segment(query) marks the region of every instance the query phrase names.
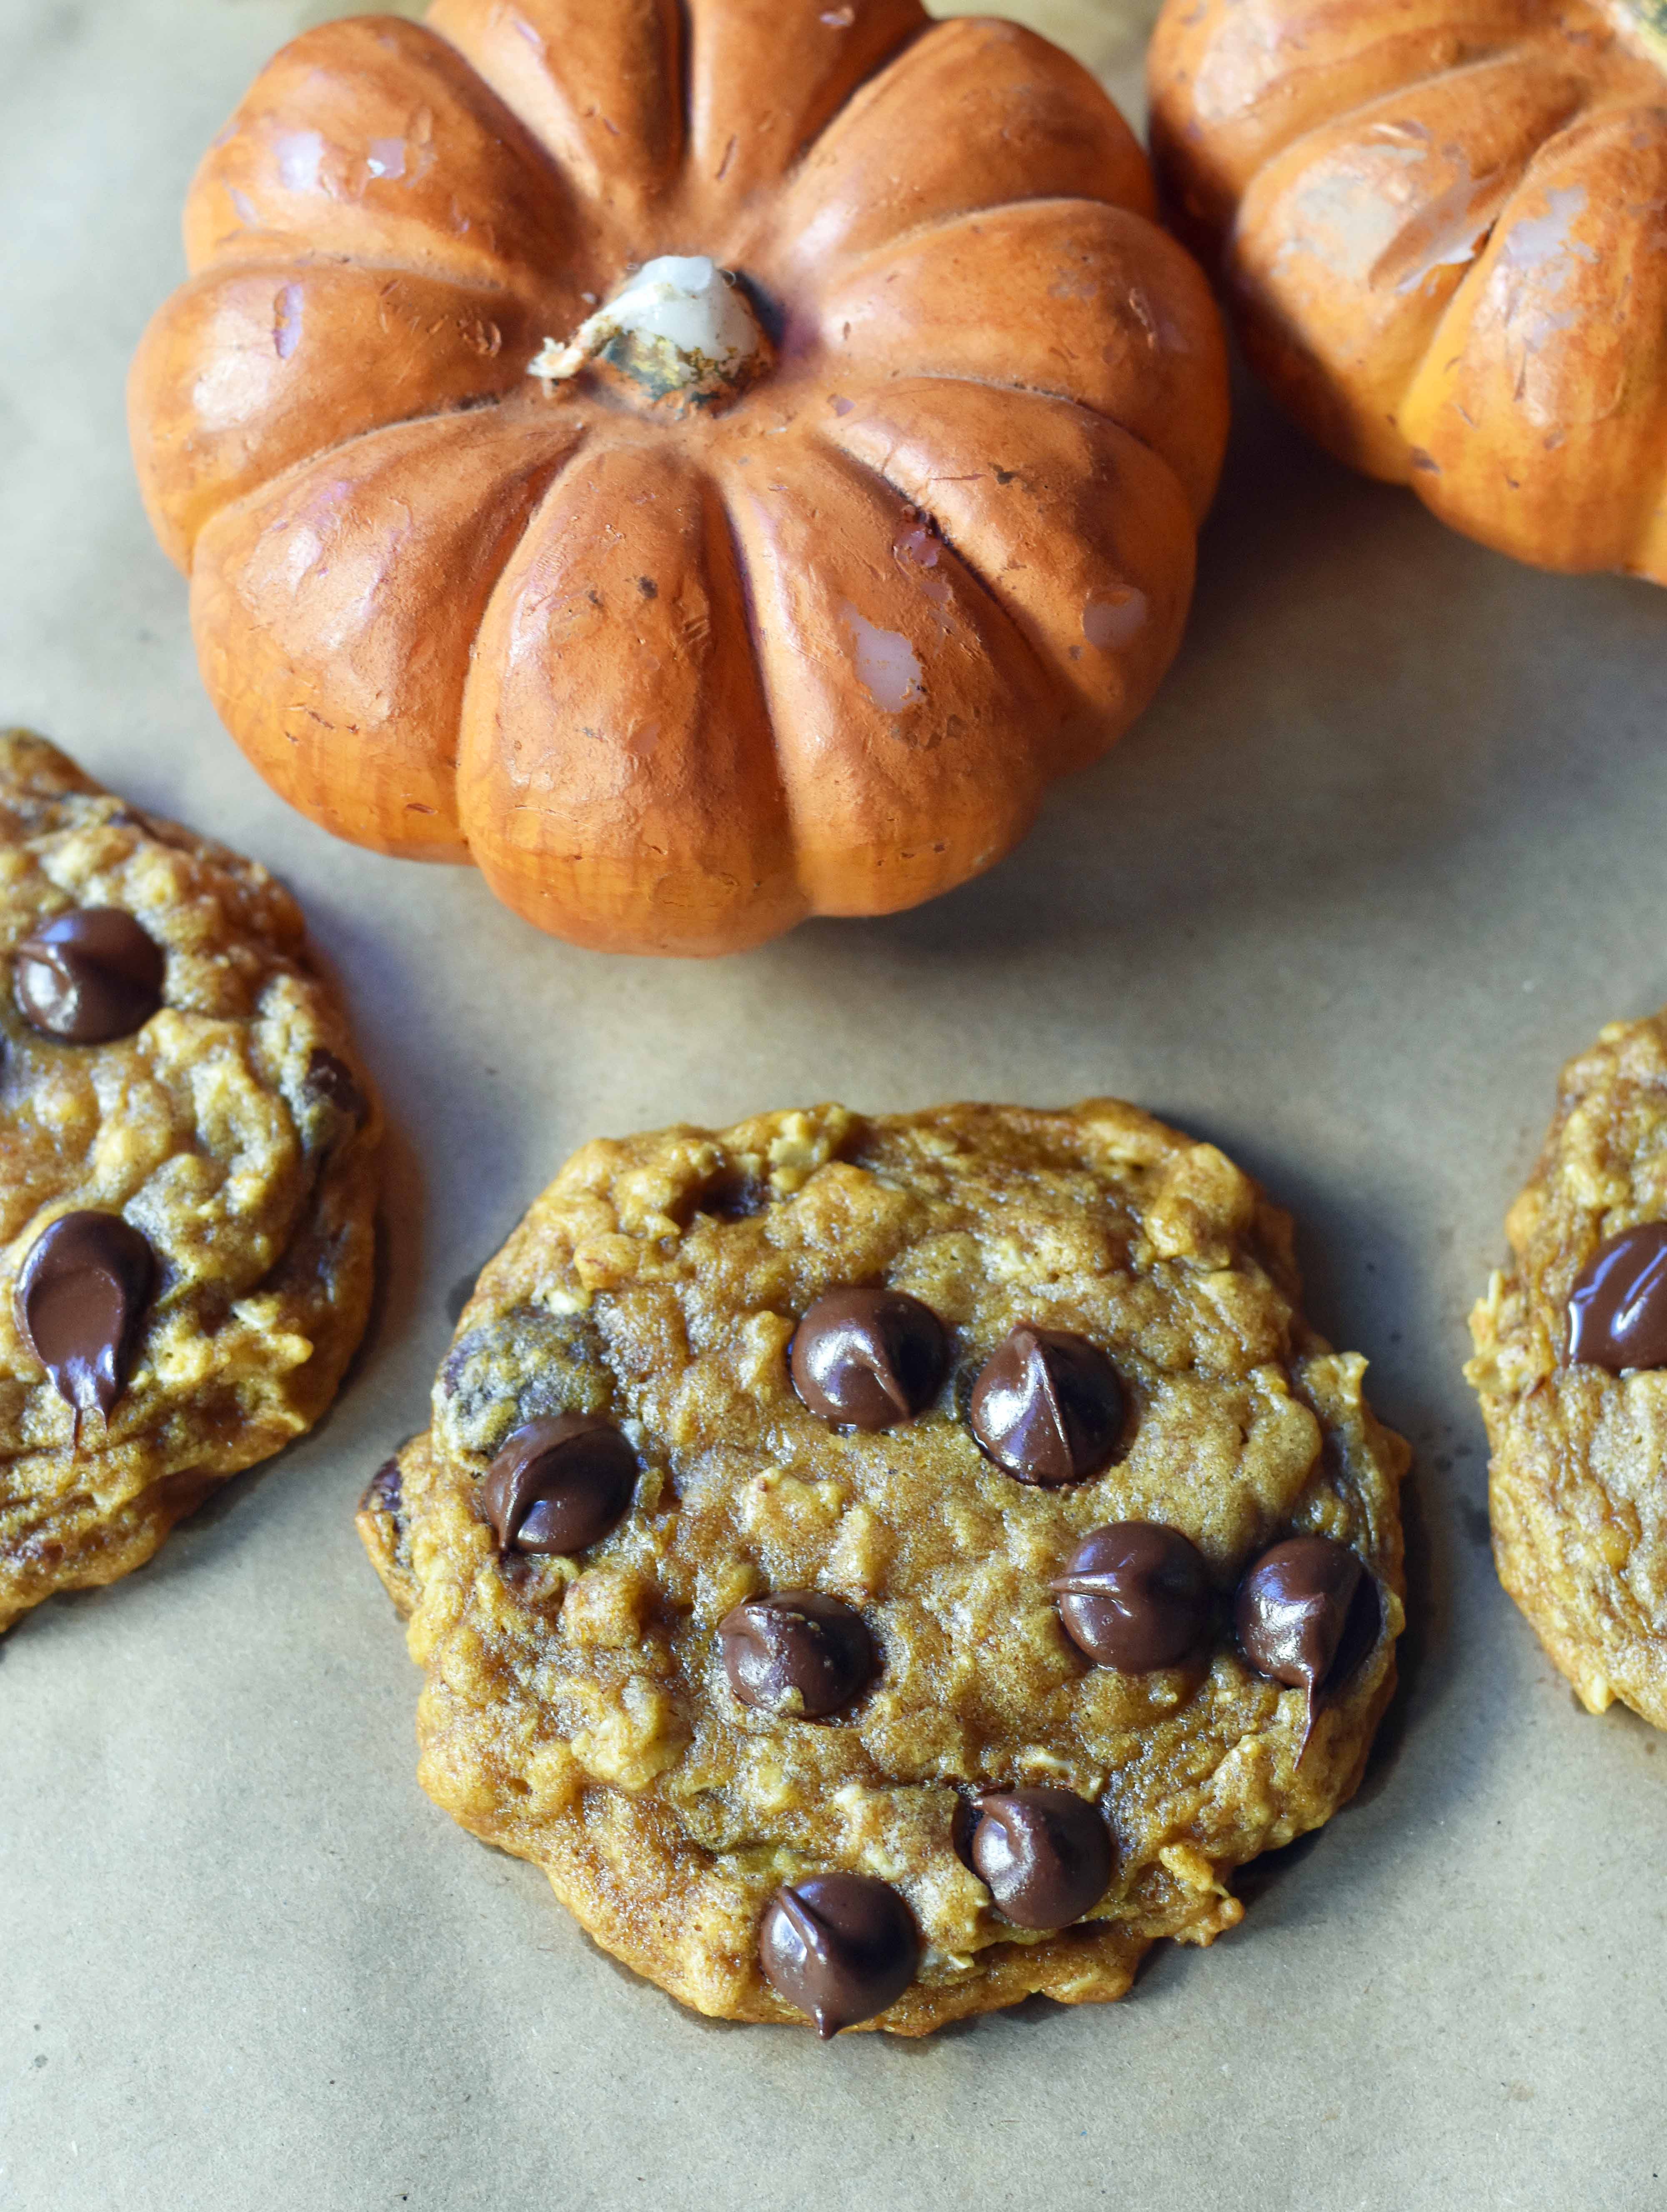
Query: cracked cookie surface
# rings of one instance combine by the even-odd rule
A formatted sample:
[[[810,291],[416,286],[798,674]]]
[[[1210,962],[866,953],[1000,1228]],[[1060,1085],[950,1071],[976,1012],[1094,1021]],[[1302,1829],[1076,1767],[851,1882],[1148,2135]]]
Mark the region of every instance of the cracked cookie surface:
[[[359,1524],[426,1676],[418,1712],[423,1785],[466,1828],[543,1866],[560,1898],[605,1948],[703,2012],[751,2021],[801,2018],[760,1970],[760,1925],[783,1886],[860,1875],[900,1893],[921,1938],[913,1981],[868,2024],[910,2034],[1040,1991],[1067,2002],[1118,1997],[1156,1937],[1207,1942],[1241,1918],[1232,1870],[1325,1820],[1354,1790],[1392,1684],[1402,1590],[1397,1486],[1407,1453],[1365,1405],[1360,1357],[1331,1352],[1301,1318],[1288,1222],[1226,1158],[1114,1100],[1056,1112],[968,1105],[868,1119],[833,1106],[588,1145],[569,1162],[481,1276],[435,1384],[431,1424],[372,1483]],[[1181,1531],[1207,1565],[1212,1632],[1179,1662],[1135,1674],[1094,1663],[1065,1631],[1051,1587],[1091,1531],[1132,1520]],[[976,1376],[1015,1329],[1089,1340],[1113,1364],[1123,1413],[1109,1462],[1080,1480],[1018,1480],[979,1447],[968,1418]],[[794,1389],[788,1346],[812,1304],[855,1285],[909,1294],[944,1324],[948,1355],[931,1402],[880,1431],[836,1426]],[[1304,1696],[1250,1667],[1232,1635],[1232,1596],[1251,1563],[1293,1535],[1329,1537],[1364,1566],[1371,1625],[1310,1716]],[[1062,1929],[1022,1928],[1000,1912],[965,1844],[977,1793],[1064,1790],[1098,1809],[1112,1844],[1110,1883],[1087,1914]],[[563,1415],[575,1433],[612,1422],[636,1454],[636,1497],[611,1529],[577,1557],[506,1549],[484,1479],[511,1439]],[[829,1718],[745,1703],[736,1684],[774,1661],[718,1633],[737,1608],[775,1593],[815,1593],[860,1614],[877,1656],[872,1680]],[[798,1594],[744,1616],[752,1636],[807,1609]],[[1043,1821],[1049,1799],[1007,1797],[1004,1818]]]
[[[176,824],[144,815],[102,789],[42,738],[0,732],[0,1630],[56,1590],[107,1583],[149,1559],[173,1524],[224,1478],[277,1452],[325,1410],[364,1327],[372,1285],[378,1114],[354,1060],[337,994],[308,964],[302,919],[292,897],[260,866]],[[110,1286],[82,1243],[59,1273],[58,1309],[31,1292],[27,1264],[63,1216],[138,1250],[123,1343],[108,1343],[101,1394],[87,1361],[56,1364],[52,1333],[99,1332]],[[88,1043],[70,1036],[75,1010],[112,988],[98,944],[77,968],[76,944],[52,945],[52,925],[90,913],[151,948],[158,981],[125,1016],[123,1033]]]
[[[1489,1501],[1494,1556],[1500,1579],[1586,1707],[1596,1713],[1619,1698],[1658,1727],[1667,1727],[1667,1370],[1649,1362],[1571,1357],[1570,1306],[1607,1249],[1629,1231],[1667,1220],[1667,1015],[1605,1027],[1593,1047],[1561,1069],[1554,1117],[1532,1175],[1506,1217],[1511,1265],[1496,1273],[1470,1318],[1475,1353],[1464,1371],[1479,1395],[1490,1443]],[[1648,1288],[1634,1313],[1634,1327],[1644,1319]]]

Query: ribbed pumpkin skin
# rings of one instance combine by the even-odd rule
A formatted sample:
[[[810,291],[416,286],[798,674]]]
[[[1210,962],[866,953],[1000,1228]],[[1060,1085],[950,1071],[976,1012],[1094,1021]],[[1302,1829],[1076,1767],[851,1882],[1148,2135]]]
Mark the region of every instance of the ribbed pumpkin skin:
[[[545,930],[610,950],[710,954],[761,941],[810,913],[879,914],[934,896],[989,865],[1025,831],[1048,781],[1104,750],[1144,707],[1177,646],[1227,423],[1225,349],[1205,279],[1153,221],[1150,173],[1129,130],[1087,73],[1033,34],[997,21],[930,21],[909,0],[439,0],[425,24],[365,16],[308,32],[271,62],[201,165],[185,215],[191,279],[158,313],[132,368],[129,415],[145,501],[161,541],[188,574],[204,680],[230,731],[272,785],[327,830],[390,854],[477,862],[501,897]],[[701,253],[742,276],[776,341],[774,369],[721,411],[645,409],[591,370],[555,388],[526,372],[545,337],[564,341],[637,263]]]
[[[1560,570],[1624,569],[1667,582],[1667,82],[1647,21],[1546,0],[1166,0],[1149,55],[1153,158],[1182,232],[1220,275],[1251,362],[1296,419],[1339,457],[1376,477],[1411,484],[1427,506],[1452,526],[1530,563]]]

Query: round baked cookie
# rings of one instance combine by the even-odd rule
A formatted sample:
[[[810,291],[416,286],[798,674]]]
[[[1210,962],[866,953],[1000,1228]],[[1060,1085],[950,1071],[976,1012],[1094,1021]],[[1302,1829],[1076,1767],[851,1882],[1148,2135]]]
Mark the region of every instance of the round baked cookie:
[[[1536,1168],[1506,1218],[1512,1264],[1496,1273],[1469,1319],[1475,1352],[1465,1371],[1479,1395],[1490,1443],[1489,1499],[1495,1560],[1501,1580],[1589,1711],[1602,1711],[1618,1698],[1658,1727],[1667,1727],[1667,1015],[1605,1027],[1593,1048],[1562,1068],[1554,1116]]]
[[[111,1582],[148,1559],[172,1527],[225,1477],[275,1453],[322,1413],[362,1332],[371,1291],[378,1114],[354,1057],[336,994],[308,963],[302,920],[292,897],[258,865],[108,794],[40,738],[0,732],[0,1630],[56,1590]]]
[[[832,1106],[586,1146],[482,1273],[435,1387],[431,1425],[372,1481],[359,1523],[427,1677],[418,1711],[423,1786],[466,1828],[544,1867],[557,1894],[603,1947],[705,2014],[918,2033],[1038,1991],[1069,2002],[1118,1997],[1155,1937],[1207,1943],[1241,1918],[1232,1869],[1326,1820],[1355,1788],[1392,1681],[1402,1608],[1397,1483],[1408,1455],[1364,1404],[1360,1357],[1331,1352],[1300,1317],[1288,1222],[1224,1156],[1113,1100],[1058,1112],[968,1105],[872,1120]]]

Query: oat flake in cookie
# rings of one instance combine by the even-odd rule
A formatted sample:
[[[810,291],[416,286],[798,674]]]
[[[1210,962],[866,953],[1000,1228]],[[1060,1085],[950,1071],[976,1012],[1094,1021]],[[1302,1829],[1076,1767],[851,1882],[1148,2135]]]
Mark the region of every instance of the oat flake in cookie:
[[[308,965],[302,920],[291,897],[261,867],[174,824],[146,817],[103,790],[43,739],[0,732],[0,1630],[56,1590],[108,1583],[137,1567],[222,1479],[277,1451],[324,1412],[362,1331],[370,1293],[378,1115],[354,1060],[337,996]]]
[[[1619,1698],[1658,1727],[1667,1727],[1667,1014],[1604,1028],[1594,1047],[1561,1070],[1555,1115],[1536,1168],[1506,1218],[1512,1261],[1470,1316],[1475,1352],[1465,1371],[1480,1397],[1491,1447],[1489,1498],[1495,1559],[1501,1580],[1585,1705],[1598,1712]]]
[[[1057,1113],[967,1105],[870,1121],[833,1106],[762,1116],[719,1134],[685,1127],[583,1148],[484,1272],[435,1384],[431,1427],[374,1479],[359,1524],[427,1676],[419,1718],[423,1786],[467,1828],[545,1868],[558,1895],[605,1948],[706,2014],[912,2033],[1040,1991],[1068,2002],[1116,1998],[1156,1937],[1207,1943],[1240,1918],[1232,1869],[1326,1820],[1354,1790],[1387,1699],[1402,1613],[1397,1486],[1407,1453],[1362,1401],[1363,1360],[1329,1351],[1299,1313],[1288,1223],[1222,1155],[1113,1100]],[[1326,1539],[1325,1575],[1255,1577],[1260,1562],[1293,1539]],[[597,1533],[569,1553],[514,1537],[544,1510]],[[1238,1615],[1267,1666],[1244,1656]]]

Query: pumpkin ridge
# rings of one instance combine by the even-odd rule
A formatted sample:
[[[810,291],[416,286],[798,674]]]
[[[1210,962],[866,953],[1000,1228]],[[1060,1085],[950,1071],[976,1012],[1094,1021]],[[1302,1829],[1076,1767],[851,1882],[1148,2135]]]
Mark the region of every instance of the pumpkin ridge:
[[[702,471],[709,495],[709,514],[722,525],[734,577],[739,588],[742,617],[757,694],[770,711],[770,690],[763,641],[757,586],[745,542],[733,511],[725,470],[709,465]],[[811,911],[811,887],[804,881],[800,866],[802,822],[782,767],[779,749],[772,745],[769,756],[780,813],[788,826],[788,848],[791,878],[806,912]]]
[[[568,173],[455,46],[426,25],[392,15],[362,15],[327,22],[298,34],[268,63],[198,165],[187,191],[185,221],[188,268],[193,275],[239,254],[249,230],[276,238],[291,238],[304,250],[308,234],[282,224],[248,224],[240,211],[237,230],[209,235],[204,231],[216,195],[238,203],[234,153],[260,149],[280,115],[317,139],[319,161],[326,152],[347,153],[348,147],[325,137],[319,118],[328,119],[343,85],[361,76],[374,85],[375,72],[355,62],[354,52],[366,42],[396,50],[400,64],[433,80],[431,97],[500,155],[511,174],[519,170],[534,197],[561,204],[567,218],[554,233],[563,239],[576,234],[572,217],[580,201]],[[487,247],[467,247],[462,233],[448,233],[421,216],[411,218],[411,230],[431,241],[424,260],[402,263],[417,273],[478,282],[482,261],[523,272],[537,283],[543,263],[520,252],[532,241],[524,235],[513,252],[502,247],[489,223]],[[366,221],[375,213],[365,205],[366,185],[352,198],[326,191],[308,217],[354,211]],[[309,106],[301,89],[301,70],[319,82],[318,99]],[[271,185],[246,178],[251,191],[270,191]],[[280,191],[297,189],[280,178]],[[348,249],[339,258],[358,258]]]
[[[1440,473],[1439,466],[1402,429],[1402,417],[1431,357],[1453,346],[1457,331],[1469,325],[1491,271],[1488,267],[1488,251],[1501,223],[1508,218],[1519,194],[1534,190],[1533,172],[1548,149],[1570,134],[1584,120],[1602,111],[1580,102],[1552,137],[1542,141],[1518,167],[1493,218],[1481,235],[1461,279],[1435,320],[1412,367],[1393,410],[1393,426],[1407,444],[1408,467],[1405,480],[1423,501],[1426,490],[1419,477]]]
[[[809,903],[795,875],[792,817],[776,768],[764,686],[751,637],[741,638],[733,543],[710,468],[676,441],[633,436],[629,422],[611,439],[602,428],[586,447],[589,471],[567,471],[534,515],[484,611],[464,698],[457,779],[459,810],[475,859],[498,897],[542,925],[594,945],[655,933],[663,944],[694,957],[774,934],[801,917]],[[699,638],[689,684],[676,702],[652,703],[641,679],[678,635]],[[620,531],[613,519],[646,492],[637,531]]]
[[[912,629],[891,629],[881,592],[860,607],[829,574],[800,598],[770,554],[823,522],[827,491],[818,499],[802,467],[795,477],[785,468],[773,502],[736,470],[732,489],[751,511],[736,526],[743,545],[754,541],[779,599],[776,652],[758,654],[765,700],[777,732],[783,787],[812,913],[850,912],[842,884],[883,815],[898,878],[918,873],[945,890],[983,872],[1009,848],[1014,821],[1029,827],[1039,805],[1049,741],[1069,711],[1058,681],[1001,601],[951,550],[961,592],[953,629],[941,624],[941,606]],[[873,750],[874,728],[922,704],[946,718],[925,757],[942,741],[975,748],[961,773],[970,784],[986,781],[995,718],[963,720],[952,705],[958,672],[981,659],[1013,702],[1006,789],[990,788],[983,811],[1001,824],[994,836],[962,834],[955,852],[919,786],[913,745],[889,763]],[[795,443],[826,471],[830,488],[855,493],[879,529],[873,494],[884,495],[887,561],[854,545],[850,554],[877,586],[893,586],[915,508],[884,476],[809,430]],[[792,679],[807,666],[825,676],[826,658],[816,647],[782,650],[788,632],[833,615],[843,653],[855,664],[861,707],[819,730],[815,688],[795,696]],[[918,900],[919,884],[900,884],[882,912]],[[949,643],[948,655],[934,662],[934,629]],[[925,597],[952,600],[946,580]],[[830,819],[843,819],[840,836],[828,836]],[[864,788],[849,793],[855,764]],[[864,653],[879,655],[863,672]]]
[[[1612,404],[1565,422],[1555,451],[1577,449],[1582,437],[1613,437],[1609,449],[1587,453],[1565,495],[1557,542],[1531,553],[1536,564],[1551,568],[1613,568],[1667,582],[1667,569],[1654,547],[1663,477],[1667,474],[1667,430],[1657,409],[1636,404],[1640,376],[1647,391],[1658,377],[1663,347],[1657,342],[1652,360],[1649,337],[1661,327],[1659,286],[1654,315],[1615,324],[1628,341],[1609,370],[1618,386]],[[1604,261],[1606,243],[1625,251],[1626,236],[1614,237],[1613,207],[1591,174],[1619,133],[1635,138],[1640,116],[1667,124],[1667,98],[1658,101],[1623,97],[1592,102],[1538,148],[1500,220],[1511,217],[1511,231],[1492,258],[1479,255],[1475,269],[1481,296],[1472,296],[1466,339],[1475,331],[1475,318],[1510,255],[1512,237],[1552,217],[1570,190],[1609,214],[1609,235],[1577,251],[1582,261]],[[1523,517],[1556,481],[1537,488],[1515,458],[1499,450],[1496,425],[1475,425],[1470,459],[1489,458],[1514,493],[1525,493],[1522,509],[1506,506],[1484,526],[1472,517],[1460,526],[1502,551],[1522,557]],[[1407,407],[1458,406],[1457,397],[1441,393],[1431,363],[1469,356],[1471,345],[1454,337],[1448,353],[1427,352],[1419,380],[1429,388],[1408,393]],[[1438,465],[1424,471],[1414,484],[1424,503],[1445,522],[1454,487]],[[1463,508],[1466,495],[1463,455],[1458,456],[1457,505]],[[1666,162],[1658,145],[1654,162],[1658,185]],[[1592,303],[1600,317],[1610,301]]]
[[[568,181],[577,200],[599,231],[612,232],[622,226],[610,203],[610,188],[623,190],[638,219],[654,202],[664,199],[682,168],[687,145],[686,116],[682,114],[682,51],[687,37],[682,0],[654,0],[659,61],[654,79],[671,94],[666,106],[678,112],[678,140],[671,162],[660,161],[657,174],[608,167],[599,142],[587,145],[587,128],[601,112],[601,101],[591,98],[599,57],[584,56],[575,69],[565,53],[559,64],[551,58],[551,36],[571,27],[551,21],[545,9],[518,8],[512,15],[519,41],[505,68],[493,49],[502,11],[485,0],[434,0],[425,20],[428,27],[447,41],[535,140]],[[560,143],[547,116],[538,113],[541,99],[554,103],[558,119],[580,143],[569,147]],[[618,128],[608,116],[603,126],[610,155],[622,143]],[[533,75],[532,87],[515,85],[515,64]],[[652,136],[650,119],[639,115],[634,122],[638,137]],[[631,143],[634,126],[628,117],[623,143]]]
[[[251,489],[359,435],[402,422],[494,404],[520,387],[519,362],[532,313],[522,295],[497,287],[475,287],[417,270],[330,257],[217,264],[187,279],[157,311],[143,336],[130,370],[128,405],[132,448],[147,510],[170,556],[188,574],[195,541],[215,516]],[[195,391],[195,376],[178,374],[207,349],[224,349],[228,323],[257,327],[250,313],[259,295],[279,364],[288,360],[281,333],[303,343],[321,313],[325,361],[310,348],[304,368],[312,404],[280,385],[260,394],[252,413],[206,418],[192,405],[173,412],[173,394]],[[361,353],[346,361],[336,339],[342,315],[356,312],[374,319],[392,349],[417,354],[413,339],[442,334],[401,377],[390,401],[388,380],[365,377]],[[491,325],[491,343],[468,336],[484,318]],[[319,416],[319,441],[296,447],[294,437],[312,437],[313,414]],[[274,425],[291,423],[290,436],[273,438]],[[500,388],[482,390],[496,368]],[[344,413],[354,425],[338,435]],[[321,391],[336,403],[320,409]]]
[[[1058,683],[1064,719],[1054,751],[1056,772],[1086,765],[1108,750],[1150,696],[1178,644],[1193,581],[1192,559],[1181,556],[1182,588],[1171,588],[1163,540],[1189,547],[1193,526],[1185,487],[1160,454],[1109,418],[1069,401],[957,380],[923,378],[892,384],[869,405],[821,432],[860,465],[871,465],[876,436],[891,440],[879,467],[903,500],[930,515],[940,535],[1000,605]],[[1001,400],[1000,435],[1011,437],[1013,468],[964,465],[967,452],[993,452],[976,408],[960,420],[961,395],[988,392]],[[1077,500],[1092,507],[1094,521],[1085,525],[1070,511]],[[989,547],[975,554],[970,538]]]
[[[283,471],[222,511],[205,526],[192,591],[193,622],[205,687],[243,750],[264,777],[301,811],[334,830],[343,792],[356,773],[365,780],[382,827],[371,842],[382,850],[452,860],[467,857],[454,797],[455,766],[467,679],[455,680],[456,719],[448,728],[417,731],[419,696],[437,719],[448,679],[402,671],[409,696],[376,701],[385,719],[367,723],[351,700],[353,683],[364,690],[368,673],[354,669],[349,684],[321,679],[318,660],[309,679],[292,675],[292,688],[312,682],[311,696],[283,699],[259,664],[279,622],[255,620],[241,592],[248,563],[225,558],[226,549],[265,507],[277,514],[352,453],[354,504],[362,506],[369,489],[388,501],[386,477],[378,484],[377,467],[443,468],[447,441],[434,434],[439,418],[429,417],[372,430]],[[453,570],[444,603],[465,597],[478,601],[471,636],[528,528],[587,434],[589,424],[570,416],[564,426],[526,423],[521,453],[478,451],[471,458],[477,477],[501,488],[495,507],[475,507],[473,535],[458,534],[468,563]],[[355,768],[330,774],[288,727],[295,714],[332,737],[351,740]],[[297,672],[308,666],[294,643],[318,618],[302,609],[298,630],[279,650]],[[449,834],[412,838],[403,833],[404,811],[414,811]],[[321,574],[364,556],[350,536],[330,551]],[[517,489],[547,479],[526,502],[526,518],[517,527],[514,512]],[[421,591],[428,546],[418,539],[410,574]],[[405,593],[391,572],[378,578],[378,588],[401,600]],[[382,802],[398,794],[409,803],[395,822]],[[398,793],[381,787],[398,751]],[[501,434],[496,426],[479,434],[482,446],[496,446]],[[557,447],[560,427],[576,432],[565,448]],[[441,603],[431,587],[423,600],[431,614]],[[371,628],[386,629],[392,618],[385,609]],[[293,584],[286,595],[292,608],[301,594]]]
[[[903,530],[923,524],[1013,632],[1062,715],[1074,703],[1067,684],[1049,656],[1043,653],[990,577],[951,533],[928,502],[905,490],[886,471],[884,464],[876,464],[840,445],[819,429],[809,432],[806,441],[818,447],[825,457],[884,487],[897,505]],[[935,381],[975,383],[979,380],[922,378],[916,380],[925,386]],[[1011,386],[984,388],[1018,390]]]
[[[685,124],[684,174],[686,185],[719,187],[717,204],[743,207],[754,192],[779,193],[827,130],[858,94],[933,27],[919,0],[854,0],[849,9],[830,10],[815,0],[772,0],[776,16],[800,21],[801,32],[813,38],[818,27],[882,43],[872,45],[855,76],[824,106],[825,81],[800,87],[810,103],[794,121],[798,134],[791,144],[757,155],[733,134],[715,169],[709,164],[715,149],[704,143],[701,98],[708,49],[721,54],[743,12],[751,29],[763,8],[727,0],[677,0],[685,25],[682,50]],[[891,15],[905,24],[895,35],[885,27]],[[834,61],[828,72],[837,87],[843,69]],[[739,152],[733,183],[729,181],[733,157]],[[763,118],[767,126],[774,112],[766,106]]]
[[[1187,489],[1169,459],[1137,428],[1111,412],[1074,394],[1008,378],[996,378],[929,368],[906,376],[902,373],[888,381],[927,384],[963,385],[1074,408],[1094,420],[1110,424],[1142,448],[1165,471],[1175,483],[1183,501],[1191,506]]]
[[[354,453],[368,441],[429,422],[437,423],[454,416],[461,420],[499,406],[517,395],[512,392],[405,416],[366,428],[286,464],[218,508],[204,523],[198,537],[223,520],[235,519],[243,509],[283,490],[289,480],[336,458]]]
[[[1406,77],[1387,88],[1375,90],[1349,107],[1329,112],[1290,137],[1260,150],[1252,172],[1238,191],[1240,204],[1264,171],[1299,151],[1310,139],[1325,138],[1345,126],[1366,121],[1375,110],[1476,70],[1515,58],[1526,58],[1542,51],[1544,41],[1529,34],[1487,49],[1467,52],[1462,60]],[[1220,242],[1226,247],[1232,239],[1231,228]]]

